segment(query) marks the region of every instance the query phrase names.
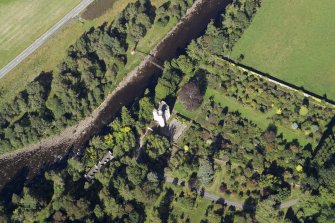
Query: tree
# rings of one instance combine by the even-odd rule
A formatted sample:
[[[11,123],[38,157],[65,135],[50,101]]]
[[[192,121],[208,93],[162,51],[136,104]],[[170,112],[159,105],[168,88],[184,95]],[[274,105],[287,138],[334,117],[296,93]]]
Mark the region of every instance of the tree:
[[[99,220],[99,221],[103,221],[102,220],[105,215],[105,213],[104,213],[102,208],[98,205],[96,205],[93,211],[95,215]]]
[[[82,198],[78,199],[80,200],[73,199],[75,198],[68,196],[70,195],[66,195],[61,198],[60,197],[61,209],[64,210],[65,210],[67,217],[72,221],[76,220],[80,220],[90,215],[91,212],[90,207],[90,202]]]
[[[271,130],[267,130],[263,135],[263,139],[264,139],[266,143],[271,144],[275,142],[276,138],[276,132]]]
[[[149,182],[154,183],[158,183],[159,181],[157,174],[153,172],[150,172],[147,174],[147,178]]]
[[[205,158],[206,159],[200,159],[200,163],[198,171],[198,178],[200,182],[202,185],[206,185],[210,183],[213,179],[214,177],[214,173],[213,164],[209,159]]]
[[[144,147],[146,152],[150,158],[155,159],[156,159],[164,154],[169,150],[170,146],[170,144],[168,140],[164,137],[157,134],[151,134],[146,137],[145,147]]]
[[[154,104],[151,101],[150,97],[143,97],[139,102],[139,109],[138,116],[140,121],[144,122],[148,122],[153,119],[153,115],[152,113],[154,108]]]
[[[194,110],[198,108],[202,103],[203,99],[203,95],[201,93],[200,89],[198,85],[195,81],[192,80],[183,86],[179,94],[179,98],[183,105],[189,110]]]
[[[74,182],[80,179],[83,175],[84,168],[82,163],[74,159],[69,159],[68,162],[68,166],[67,170],[70,176],[72,176]]]
[[[155,89],[156,95],[155,94],[156,101],[159,101],[164,100],[169,97],[175,97],[176,93],[178,89],[179,82],[181,81],[180,72],[180,71],[173,68],[167,67],[169,68],[165,68],[165,69],[162,76],[158,81],[157,85]]]
[[[275,222],[280,222],[281,218],[276,203],[272,197],[271,197],[267,199],[259,202],[256,207],[256,209],[255,218],[256,218],[258,222],[262,223]]]
[[[274,190],[278,187],[278,184],[279,186],[281,182],[279,178],[278,177],[271,174],[263,174],[260,176],[259,185],[260,187],[265,188],[270,188]]]
[[[128,179],[135,185],[140,185],[140,184],[145,178],[147,174],[148,170],[146,166],[144,165],[133,163],[129,163],[127,167],[126,166],[126,171]]]
[[[133,126],[135,122],[135,121],[132,117],[129,111],[126,107],[122,107],[121,114],[122,125],[125,126]]]

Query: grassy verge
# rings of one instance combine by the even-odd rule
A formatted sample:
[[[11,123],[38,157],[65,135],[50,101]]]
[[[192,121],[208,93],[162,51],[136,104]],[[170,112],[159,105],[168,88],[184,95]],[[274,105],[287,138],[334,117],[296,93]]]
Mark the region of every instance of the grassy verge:
[[[298,86],[302,86],[306,89],[321,95],[326,94],[330,99],[335,100],[335,67],[333,61],[335,54],[335,42],[332,40],[335,35],[335,21],[333,18],[333,13],[335,9],[335,3],[331,0],[316,1],[312,0],[297,0],[293,1],[281,0],[274,1],[263,1],[262,6],[256,15],[252,23],[235,46],[231,57],[236,60],[242,53],[244,56],[242,63],[261,71]]]
[[[0,69],[4,66],[32,43],[72,9],[79,4],[81,0],[70,0],[72,1],[64,0],[53,1],[43,0],[33,0],[29,1],[21,0],[11,0],[13,1],[2,0],[0,3],[0,21],[4,21],[0,23]]]
[[[177,100],[175,104],[174,109],[176,111],[182,115],[190,119],[194,120],[198,120],[199,115],[201,114],[201,108],[199,108],[193,111],[190,111],[185,108],[179,100]]]
[[[127,53],[128,62],[125,67],[125,72],[127,73],[133,70],[144,58],[164,37],[175,25],[178,21],[176,20],[170,20],[168,24],[166,26],[162,27],[158,25],[154,25],[154,27],[148,31],[148,32],[144,38],[140,40],[136,48],[137,52],[133,55],[132,56],[131,51],[133,47],[129,47],[129,49]],[[160,0],[160,3],[164,1]]]
[[[180,214],[184,213],[184,215],[190,219],[190,223],[200,223],[203,218],[204,220],[207,207],[211,204],[211,201],[208,200],[204,198],[200,198],[202,199],[197,200],[197,207],[192,209],[187,208],[185,207],[181,204],[177,202],[174,203],[174,208],[177,209]]]

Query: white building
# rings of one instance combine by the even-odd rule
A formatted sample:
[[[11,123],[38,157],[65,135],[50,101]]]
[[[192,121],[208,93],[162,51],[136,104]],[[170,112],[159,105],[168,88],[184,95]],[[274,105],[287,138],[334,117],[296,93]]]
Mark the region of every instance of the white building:
[[[171,115],[170,113],[169,106],[163,101],[162,100],[159,104],[159,105],[158,109],[154,109],[153,112],[154,120],[158,122],[160,126],[161,127],[162,127],[166,126],[167,122],[169,119]]]

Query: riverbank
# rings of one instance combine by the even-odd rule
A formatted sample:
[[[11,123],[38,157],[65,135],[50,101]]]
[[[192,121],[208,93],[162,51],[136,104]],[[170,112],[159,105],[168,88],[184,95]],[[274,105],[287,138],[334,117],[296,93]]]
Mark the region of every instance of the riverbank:
[[[142,95],[152,76],[161,72],[158,68],[150,63],[151,56],[146,56],[142,61],[139,66],[131,72],[120,82],[118,86],[92,114],[77,125],[66,129],[59,135],[52,137],[35,144],[9,154],[2,155],[0,158],[0,176],[2,180],[0,184],[0,188],[4,187],[9,182],[15,180],[14,178],[21,169],[28,168],[27,178],[31,178],[39,172],[40,168],[50,165],[56,162],[71,152],[75,153],[79,151],[80,147],[88,141],[93,135],[97,134],[104,125],[112,120],[122,106],[128,104],[140,95]],[[207,25],[209,21],[222,11],[229,1],[223,2],[220,0],[197,0],[180,21],[156,46],[151,52],[151,55],[164,61],[170,60],[176,56],[179,49],[184,48],[193,39],[200,35]]]

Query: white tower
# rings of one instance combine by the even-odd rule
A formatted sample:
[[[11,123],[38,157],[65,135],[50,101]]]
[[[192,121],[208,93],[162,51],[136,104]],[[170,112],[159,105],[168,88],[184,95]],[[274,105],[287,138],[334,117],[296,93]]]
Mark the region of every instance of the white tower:
[[[170,113],[169,106],[163,101],[162,100],[159,104],[159,105],[158,109],[154,109],[153,112],[154,120],[157,121],[160,126],[160,127],[164,127],[169,119],[171,115]]]

